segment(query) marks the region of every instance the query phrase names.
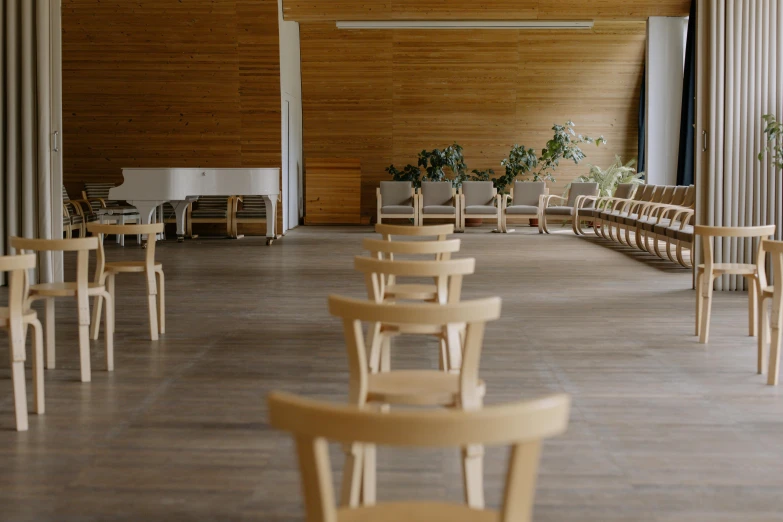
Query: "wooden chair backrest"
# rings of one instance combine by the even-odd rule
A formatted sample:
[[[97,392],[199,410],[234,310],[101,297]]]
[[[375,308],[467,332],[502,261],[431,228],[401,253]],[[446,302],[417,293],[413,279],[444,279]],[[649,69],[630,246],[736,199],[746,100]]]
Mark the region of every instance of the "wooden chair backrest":
[[[446,240],[448,235],[454,234],[454,224],[437,225],[417,226],[391,225],[385,224],[376,224],[375,229],[376,233],[381,234],[384,240],[391,240],[391,236],[426,237],[436,237],[440,240]]]
[[[766,269],[766,253],[769,252],[773,271],[774,280],[773,284],[775,293],[780,296],[783,289],[783,241],[767,240],[762,240],[760,244],[757,260],[757,264],[759,277],[762,288],[767,286]]]
[[[104,224],[92,223],[87,225],[87,230],[95,234],[99,235],[96,272],[96,282],[99,282],[100,277],[104,270],[106,261],[105,252],[103,246],[103,235],[123,234],[130,235],[147,235],[147,244],[145,252],[145,263],[147,276],[153,278],[152,282],[154,288],[154,276],[153,271],[155,263],[155,253],[158,234],[164,231],[164,223],[159,223],[142,225],[134,224],[127,224],[123,225],[113,224]]]
[[[399,277],[411,277],[418,278],[431,277],[435,279],[438,292],[438,302],[442,304],[460,302],[463,277],[475,273],[475,259],[470,258],[451,260],[403,261],[388,260],[356,256],[354,268],[364,274],[368,293],[368,298],[376,302],[382,302],[385,294],[385,285]]]
[[[684,203],[687,196],[687,191],[688,187],[684,186],[676,186],[671,197],[670,201],[672,205],[682,206]]]
[[[657,186],[655,185],[644,185],[642,188],[638,189],[634,195],[634,201],[651,201]]]
[[[714,251],[713,238],[717,237],[724,238],[747,238],[764,240],[774,235],[776,229],[775,225],[752,226],[742,227],[726,227],[716,226],[694,225],[694,235],[702,237],[702,244],[703,258],[705,273],[711,273],[714,262]],[[757,252],[757,262],[765,257],[764,250],[764,242],[761,240]]]
[[[543,439],[565,433],[569,421],[570,399],[567,395],[555,395],[535,400],[488,407],[475,411],[443,410],[378,412],[353,406],[329,404],[273,391],[268,398],[270,425],[294,435],[299,462],[307,522],[338,522],[327,441],[349,444],[354,442],[399,447],[467,447],[471,445],[511,445],[504,493],[501,502],[499,522],[531,522],[537,473]],[[363,522],[379,522],[392,520],[379,509],[375,515],[362,518]]]
[[[676,186],[664,186],[663,190],[661,191],[660,198],[659,202],[665,204],[672,204]]]
[[[436,260],[444,260],[449,259],[451,254],[459,251],[461,243],[459,239],[436,241],[391,241],[368,238],[364,238],[362,245],[365,250],[369,251],[372,256],[381,259],[385,259],[394,260],[394,254],[405,255],[434,255]]]
[[[24,352],[24,336],[23,315],[25,311],[28,291],[27,276],[27,271],[36,267],[36,257],[33,253],[23,255],[16,255],[0,256],[0,271],[9,273],[8,307],[9,319],[9,328],[12,341],[11,350],[20,346]],[[12,353],[12,360],[25,360],[25,353]]]
[[[77,252],[76,283],[79,288],[87,288],[88,284],[88,276],[89,252],[98,249],[98,239],[95,237],[68,239],[35,239],[16,237],[11,237],[9,240],[10,247],[22,254],[30,252],[45,252],[50,251],[73,252]]]
[[[694,184],[687,187],[685,198],[681,206],[692,208],[695,206],[696,194],[696,190]]]

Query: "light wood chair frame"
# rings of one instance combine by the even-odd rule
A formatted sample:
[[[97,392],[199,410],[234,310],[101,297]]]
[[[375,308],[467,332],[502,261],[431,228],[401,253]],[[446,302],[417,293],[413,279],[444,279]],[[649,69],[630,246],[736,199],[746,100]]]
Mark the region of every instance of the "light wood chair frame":
[[[750,336],[755,336],[758,323],[758,296],[760,292],[760,283],[758,265],[754,263],[714,263],[713,247],[715,237],[728,238],[743,238],[747,240],[756,239],[760,241],[759,249],[763,247],[762,239],[769,239],[775,232],[775,225],[739,227],[727,227],[696,225],[694,229],[694,235],[701,238],[703,257],[703,264],[696,266],[696,313],[695,330],[701,344],[707,344],[709,336],[714,280],[718,277],[724,275],[740,275],[748,280],[748,328]]]
[[[76,282],[39,283],[29,287],[28,307],[34,301],[41,300],[45,301],[46,343],[46,369],[56,368],[55,341],[55,299],[59,297],[76,297],[79,332],[80,370],[82,382],[91,382],[90,341],[89,334],[90,320],[89,297],[101,296],[112,304],[112,298],[105,286],[98,282],[90,283],[88,279],[89,251],[98,251],[98,239],[94,237],[71,239],[34,239],[11,237],[9,241],[11,248],[21,253],[54,251],[65,252],[76,252]],[[105,342],[107,371],[114,371],[114,348],[113,344],[114,326],[113,306],[107,306],[104,318],[106,325]]]
[[[491,214],[466,214],[466,200],[462,185],[460,186],[457,195],[459,207],[458,212],[460,217],[458,227],[459,231],[464,232],[466,220],[467,218],[476,219],[486,219],[495,220],[497,224],[497,231],[503,231],[503,204],[501,195],[498,194],[497,189],[493,187],[493,200],[495,204],[496,211]]]
[[[211,217],[195,218],[192,216],[193,210],[193,205],[198,203],[198,200],[190,203],[187,208],[186,215],[186,233],[188,237],[193,238],[199,237],[193,234],[192,224],[226,224],[226,236],[234,238],[234,231],[235,227],[233,220],[235,215],[234,210],[236,206],[235,200],[236,196],[227,196],[226,218]]]
[[[400,225],[376,224],[375,228],[375,232],[381,235],[384,240],[389,241],[393,241],[393,236],[412,237],[433,237],[439,240],[446,240],[448,236],[455,233],[455,224],[430,225],[408,226]]]
[[[498,297],[444,305],[431,303],[393,304],[329,296],[329,310],[331,315],[342,318],[350,372],[349,403],[360,408],[386,408],[392,404],[407,406],[437,406],[470,411],[482,408],[485,386],[478,376],[484,333],[486,322],[496,320],[500,315],[501,302]],[[372,372],[367,358],[362,323],[371,325],[378,324],[404,332],[429,334],[436,328],[444,331],[451,325],[466,325],[460,370],[457,375],[435,370],[401,370],[381,372]],[[374,505],[376,500],[375,451],[373,446],[364,444],[346,448],[346,464],[344,472],[341,502],[343,506]],[[480,509],[484,508],[483,473],[483,447],[469,446],[462,449],[462,460],[466,502],[473,508]]]
[[[29,426],[25,373],[26,347],[26,337],[28,326],[32,327],[33,335],[32,339],[34,404],[33,411],[38,414],[45,413],[43,344],[43,329],[35,311],[28,307],[28,270],[36,267],[36,256],[32,254],[24,255],[0,256],[0,271],[9,273],[8,307],[0,308],[0,327],[8,329],[10,364],[15,410],[15,425],[17,431],[27,431]]]
[[[539,197],[539,203],[535,214],[508,214],[509,203],[513,201],[514,188],[512,187],[509,194],[504,194],[502,197],[502,207],[501,211],[502,219],[502,225],[501,230],[504,234],[514,230],[508,230],[508,221],[510,217],[512,221],[519,219],[535,219],[540,221],[540,201],[541,197],[549,195],[549,187],[546,187],[543,195]]]
[[[781,350],[781,330],[783,326],[783,241],[762,240],[757,259],[757,267],[759,275],[759,291],[758,344],[758,373],[761,374],[767,371],[767,384],[776,386],[779,381]],[[766,267],[767,252],[769,254],[773,276],[773,284],[769,285],[767,280]],[[769,355],[767,367],[765,368],[765,351],[769,346]]]
[[[568,202],[568,196],[561,196],[549,194],[540,195],[539,201],[538,218],[538,229],[540,234],[544,233],[549,234],[551,233],[548,226],[550,222],[555,223],[563,223],[572,222],[572,228],[576,234],[576,227],[573,223],[578,219],[585,221],[593,222],[593,218],[588,216],[578,217],[577,211],[579,210],[578,204],[579,196],[575,199],[570,215],[547,215],[545,210],[549,207],[552,201],[560,199],[564,204]],[[596,185],[596,195],[598,190]]]
[[[245,196],[241,195],[239,196],[234,196],[233,205],[231,212],[231,223],[232,229],[230,235],[233,239],[239,239],[245,236],[238,234],[238,224],[267,224],[267,216],[262,218],[256,217],[239,217],[238,213],[240,203],[243,203]]]
[[[559,435],[566,431],[569,419],[570,399],[567,395],[556,395],[529,401],[489,407],[476,411],[398,411],[381,413],[354,406],[332,405],[273,391],[268,398],[270,426],[293,433],[297,452],[305,507],[305,521],[312,522],[360,521],[364,522],[411,521],[485,522],[490,520],[500,522],[531,522],[537,477],[543,439]],[[404,447],[458,447],[510,445],[511,449],[500,511],[494,514],[462,505],[444,503],[400,502],[361,507],[343,504],[339,509],[336,504],[327,441],[332,440],[348,446],[377,445]]]
[[[99,241],[95,278],[95,282],[100,285],[105,285],[111,298],[111,303],[113,307],[112,316],[116,318],[116,300],[115,279],[117,275],[125,273],[141,273],[145,276],[148,298],[148,310],[150,334],[150,339],[156,342],[159,338],[159,334],[165,334],[165,279],[162,263],[155,261],[156,246],[158,235],[162,233],[164,226],[163,222],[154,224],[140,225],[90,224],[87,229],[94,234],[98,235]],[[146,244],[144,261],[125,261],[107,262],[103,242],[103,236],[115,234],[140,235],[146,237]],[[100,332],[100,324],[99,319],[103,303],[102,295],[94,297],[92,328],[92,338],[97,340]]]
[[[418,206],[416,212],[418,216],[418,226],[425,226],[425,219],[432,220],[445,220],[454,221],[454,225],[457,232],[462,232],[465,230],[460,228],[461,216],[459,200],[456,188],[452,187],[452,196],[451,200],[455,210],[454,214],[424,214],[424,200],[423,187],[419,192],[417,202]]]
[[[395,214],[385,214],[382,212],[383,204],[381,192],[381,188],[377,186],[376,191],[377,209],[376,224],[381,225],[384,218],[389,219],[414,219],[414,226],[418,226],[422,225],[419,212],[419,201],[420,195],[417,188],[412,186],[411,191],[411,198],[413,210],[413,215]]]

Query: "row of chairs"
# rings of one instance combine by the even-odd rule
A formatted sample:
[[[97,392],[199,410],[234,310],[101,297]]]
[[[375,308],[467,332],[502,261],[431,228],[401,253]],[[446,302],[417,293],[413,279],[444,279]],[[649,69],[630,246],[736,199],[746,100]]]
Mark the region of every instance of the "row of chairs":
[[[165,292],[163,266],[154,260],[157,235],[162,232],[163,224],[143,225],[102,225],[93,222],[87,228],[95,237],[63,239],[35,239],[10,237],[10,246],[16,254],[0,257],[0,271],[9,273],[9,290],[8,305],[0,309],[0,326],[8,330],[11,349],[11,361],[17,431],[28,430],[28,414],[24,365],[26,358],[25,340],[28,327],[32,328],[34,400],[34,412],[44,414],[44,331],[45,335],[45,367],[53,370],[56,366],[55,333],[55,299],[64,297],[77,299],[78,332],[81,382],[91,382],[90,336],[97,341],[100,331],[100,317],[103,308],[104,317],[106,360],[106,371],[114,370],[114,333],[116,294],[114,282],[117,275],[125,273],[141,273],[146,276],[151,340],[157,340],[165,331]],[[76,280],[53,283],[30,284],[30,271],[36,267],[36,253],[55,252],[76,253]],[[111,234],[138,234],[149,236],[143,261],[107,261],[103,247],[102,236]],[[38,300],[44,301],[45,325],[44,329],[31,305]],[[91,251],[96,251],[96,267],[93,281],[89,281],[89,257]],[[89,301],[91,297],[94,301],[91,320]]]
[[[225,226],[227,236],[238,238],[238,224],[266,224],[266,209],[263,197],[259,196],[201,196],[198,200],[189,206],[186,215],[186,232],[189,237],[193,237],[193,224],[220,224]],[[111,209],[133,208],[122,202],[109,199],[109,190],[115,185],[110,183],[85,183],[81,199],[70,199],[65,187],[62,187],[63,207],[63,229],[66,238],[71,238],[77,231],[80,237],[85,237],[88,224],[99,220],[98,213],[103,209]],[[162,223],[167,224],[176,223],[176,217],[173,205],[165,202],[162,206]]]
[[[336,406],[275,392],[269,396],[269,424],[294,434],[300,465],[307,520],[360,520],[369,522],[387,520],[530,520],[542,439],[564,432],[568,424],[569,398],[565,394],[523,403],[483,408],[486,385],[478,376],[486,324],[500,317],[501,301],[498,297],[461,301],[463,279],[475,271],[475,259],[451,259],[460,249],[460,240],[447,238],[454,230],[454,225],[404,227],[379,224],[376,228],[382,239],[365,238],[363,246],[371,255],[354,258],[354,266],[365,278],[368,300],[329,296],[329,312],[342,320],[350,373],[348,405]],[[376,448],[378,444],[397,446],[448,446],[460,448],[466,504],[394,502],[376,503]],[[501,513],[485,510],[483,479],[483,447],[501,444],[513,445]],[[438,342],[439,369],[392,370],[392,341],[406,335],[431,337]],[[335,502],[326,440],[344,443],[346,457],[339,506]],[[423,411],[400,410],[396,407],[428,407],[437,407]],[[405,282],[410,278],[434,281],[430,283]],[[394,240],[395,236],[409,236],[403,241]]]
[[[575,217],[572,221],[574,233],[585,235],[584,223],[591,223],[597,235],[605,239],[614,240],[626,246],[635,247],[664,259],[668,259],[688,268],[692,267],[692,255],[684,256],[685,251],[692,252],[694,233],[693,225],[695,198],[696,194],[694,186],[679,186],[645,185],[640,187],[630,184],[620,184],[613,197],[581,196],[575,200]],[[661,242],[666,247],[662,249]]]
[[[539,220],[539,233],[549,233],[547,221],[562,221],[573,219],[576,199],[583,196],[595,196],[598,192],[598,184],[593,182],[572,183],[566,197],[550,195],[545,182],[516,182],[508,195],[499,195],[491,181],[464,181],[458,190],[449,183],[441,182],[423,182],[419,191],[409,182],[383,181],[377,191],[377,223],[382,224],[384,219],[412,218],[415,226],[420,226],[428,219],[453,220],[457,231],[464,231],[467,219],[495,220],[499,232],[509,232],[508,221],[526,220]]]

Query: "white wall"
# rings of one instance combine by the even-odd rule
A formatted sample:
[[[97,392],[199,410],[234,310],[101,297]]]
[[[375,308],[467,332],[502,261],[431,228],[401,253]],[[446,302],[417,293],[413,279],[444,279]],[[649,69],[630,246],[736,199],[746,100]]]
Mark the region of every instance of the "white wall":
[[[282,0],[278,0],[281,93],[281,114],[285,114],[285,101],[289,103],[290,122],[288,150],[289,156],[289,172],[296,189],[295,194],[287,187],[282,187],[283,199],[283,211],[288,213],[288,219],[284,219],[289,229],[297,226],[299,219],[303,214],[303,140],[300,41],[299,26],[298,22],[287,22],[283,20],[282,7]],[[285,155],[286,136],[283,135],[281,141]],[[286,127],[284,123],[281,127],[281,134]]]
[[[679,148],[685,44],[685,32],[687,28],[687,18],[673,17],[650,17],[648,21],[648,31],[646,73],[646,133],[647,147],[644,170],[648,184],[676,185]]]

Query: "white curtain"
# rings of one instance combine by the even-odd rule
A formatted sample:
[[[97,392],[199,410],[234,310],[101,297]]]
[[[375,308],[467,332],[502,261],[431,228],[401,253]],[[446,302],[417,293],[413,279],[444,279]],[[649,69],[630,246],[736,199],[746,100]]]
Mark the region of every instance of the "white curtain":
[[[53,156],[54,134],[53,122],[58,125],[61,116],[56,112],[60,105],[59,73],[53,75],[53,66],[59,66],[59,0],[1,0],[0,5],[0,256],[8,253],[8,238],[15,235],[44,238],[61,237],[62,223],[62,202],[56,182],[61,182],[61,172],[55,172],[60,164]],[[44,282],[57,279],[60,260],[50,256],[42,256],[39,260],[38,278]]]
[[[698,5],[700,38],[699,95],[705,98],[700,104],[702,116],[699,123],[702,131],[699,146],[702,151],[701,168],[697,168],[697,185],[700,195],[698,218],[701,224],[723,226],[778,225],[777,238],[783,237],[783,180],[766,155],[763,162],[756,157],[766,144],[762,114],[775,114],[780,120],[783,116],[783,0],[700,0]],[[716,243],[716,262],[748,263],[755,262],[755,242],[732,239]],[[740,290],[744,288],[744,278],[732,276],[716,281],[716,290]]]

